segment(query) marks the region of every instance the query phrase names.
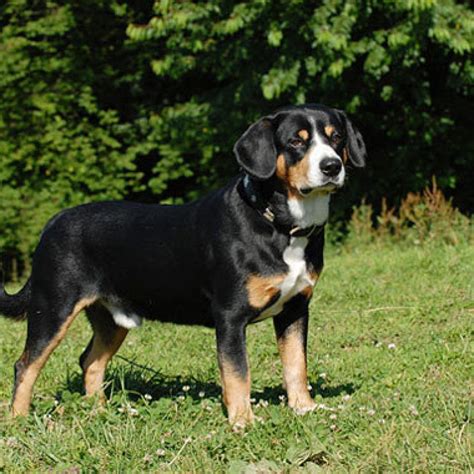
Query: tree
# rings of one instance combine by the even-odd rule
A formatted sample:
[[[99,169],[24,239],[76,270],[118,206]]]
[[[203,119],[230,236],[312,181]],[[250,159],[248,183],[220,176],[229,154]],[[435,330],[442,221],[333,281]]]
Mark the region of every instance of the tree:
[[[348,210],[357,196],[366,195],[371,202],[386,196],[390,202],[402,197],[410,190],[422,189],[435,174],[441,186],[451,191],[460,206],[467,210],[474,206],[472,167],[474,163],[474,136],[471,131],[473,68],[471,54],[473,49],[474,15],[466,4],[452,1],[416,0],[407,1],[325,0],[321,2],[260,0],[240,3],[217,0],[199,2],[160,0],[154,3],[154,15],[146,25],[129,25],[128,33],[132,39],[155,48],[157,52],[151,64],[156,75],[162,80],[174,81],[175,85],[162,111],[165,116],[199,114],[199,120],[186,124],[186,136],[200,144],[208,154],[203,165],[217,171],[217,179],[234,171],[230,155],[232,144],[253,120],[279,106],[291,103],[320,102],[347,110],[362,130],[367,141],[370,161],[366,173],[357,176],[356,185],[337,203],[341,213]],[[198,148],[194,152],[194,160],[185,158],[176,138],[172,143],[174,158],[190,164],[203,159]],[[162,164],[155,168],[158,181]],[[193,173],[189,164],[185,172]]]
[[[125,29],[128,22],[127,9],[118,2],[96,1],[37,1],[33,6],[25,0],[13,0],[6,3],[0,14],[0,138],[0,247],[2,256],[18,257],[26,263],[46,221],[61,209],[93,200],[120,198],[140,186],[140,175],[135,162],[135,143],[139,141],[140,129],[133,122],[124,120],[128,113],[134,115],[127,104],[134,103],[129,92],[131,83],[138,90],[144,75],[138,63],[131,61],[135,48],[127,45]]]

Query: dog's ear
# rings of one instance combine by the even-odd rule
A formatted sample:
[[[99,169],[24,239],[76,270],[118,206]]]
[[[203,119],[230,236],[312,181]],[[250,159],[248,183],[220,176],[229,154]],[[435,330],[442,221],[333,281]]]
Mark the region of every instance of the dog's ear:
[[[337,110],[346,129],[347,138],[347,142],[346,146],[348,150],[349,160],[354,167],[364,167],[366,163],[367,153],[365,144],[362,135],[357,128],[353,125],[351,121],[343,111]]]
[[[261,119],[249,127],[236,143],[233,150],[236,157],[237,161],[242,168],[253,177],[262,180],[268,179],[275,173],[277,153],[274,137],[275,124],[274,122],[275,116],[268,116]]]

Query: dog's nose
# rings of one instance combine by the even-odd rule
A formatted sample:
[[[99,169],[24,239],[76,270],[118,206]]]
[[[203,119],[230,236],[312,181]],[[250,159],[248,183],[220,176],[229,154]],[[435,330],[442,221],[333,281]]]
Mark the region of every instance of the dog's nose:
[[[326,158],[320,161],[320,168],[323,174],[329,177],[333,177],[337,175],[338,175],[341,170],[342,166],[342,161],[338,158]]]

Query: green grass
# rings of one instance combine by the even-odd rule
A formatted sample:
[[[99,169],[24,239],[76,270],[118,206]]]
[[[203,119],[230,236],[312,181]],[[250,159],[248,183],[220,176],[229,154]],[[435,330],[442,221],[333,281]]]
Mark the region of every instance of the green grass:
[[[282,403],[281,370],[270,320],[248,328],[248,340],[256,415],[263,420],[242,434],[235,434],[228,427],[221,403],[213,333],[209,330],[152,323],[132,332],[112,363],[107,376],[109,403],[103,409],[94,401],[82,398],[78,357],[91,335],[84,317],[79,318],[42,373],[36,387],[32,415],[27,419],[11,420],[6,416],[11,393],[12,367],[24,344],[25,325],[0,319],[0,471],[135,472],[146,471],[243,472],[472,472],[470,417],[473,373],[472,354],[474,249],[465,243],[455,246],[433,244],[423,247],[406,244],[399,245],[379,244],[332,249],[326,255],[326,267],[311,305],[309,353],[309,375],[319,410],[303,417],[296,416]]]

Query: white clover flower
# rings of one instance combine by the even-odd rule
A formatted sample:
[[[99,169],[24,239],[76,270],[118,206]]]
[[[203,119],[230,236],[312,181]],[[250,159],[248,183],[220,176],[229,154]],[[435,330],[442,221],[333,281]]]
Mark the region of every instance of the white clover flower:
[[[17,438],[15,437],[8,437],[5,442],[5,445],[10,448],[14,448],[19,446],[19,443]]]
[[[335,420],[337,419],[337,415],[336,414],[332,414],[328,417],[330,418],[328,419]]]
[[[184,385],[182,388],[182,389],[184,392],[188,392],[190,390],[190,386],[188,385]]]
[[[144,395],[144,399],[148,401],[152,400],[152,396],[151,395],[147,393],[147,394]]]
[[[205,397],[205,393],[204,391],[200,391],[198,394],[198,395],[200,398],[204,398]]]
[[[347,394],[343,396],[342,399],[345,402],[349,401],[351,398],[351,396]]]
[[[367,413],[370,417],[371,416],[375,415],[375,410],[373,409],[369,409],[368,411],[367,409]]]
[[[396,345],[393,343],[389,343],[387,347],[388,347],[388,349],[392,350],[396,349]]]
[[[165,456],[166,452],[164,449],[160,448],[157,449],[155,454],[160,457]]]

